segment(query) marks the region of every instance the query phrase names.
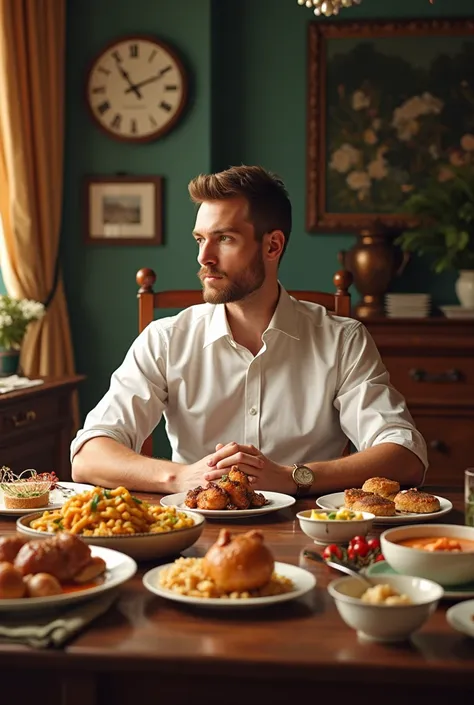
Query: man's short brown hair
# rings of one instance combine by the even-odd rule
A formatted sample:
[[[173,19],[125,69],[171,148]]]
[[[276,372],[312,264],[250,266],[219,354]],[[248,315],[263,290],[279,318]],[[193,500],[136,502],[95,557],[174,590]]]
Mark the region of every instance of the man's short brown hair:
[[[281,256],[283,256],[290,236],[292,224],[292,209],[288,194],[282,180],[274,174],[259,166],[247,166],[243,165],[232,167],[224,171],[213,174],[200,174],[189,183],[188,188],[192,201],[198,205],[205,201],[220,200],[241,197],[245,198],[249,205],[249,221],[253,224],[256,240],[261,241],[264,235],[275,230],[281,230],[285,238],[285,244]]]

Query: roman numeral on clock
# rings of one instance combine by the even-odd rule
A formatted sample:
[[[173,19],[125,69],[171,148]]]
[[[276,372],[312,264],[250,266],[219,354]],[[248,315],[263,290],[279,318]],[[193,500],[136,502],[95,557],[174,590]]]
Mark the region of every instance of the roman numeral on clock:
[[[98,112],[102,115],[110,109],[110,103],[107,101],[106,101],[97,106],[97,108]]]
[[[121,125],[122,117],[122,115],[118,113],[116,114],[115,114],[114,118],[111,123],[111,125],[113,128],[120,129]]]

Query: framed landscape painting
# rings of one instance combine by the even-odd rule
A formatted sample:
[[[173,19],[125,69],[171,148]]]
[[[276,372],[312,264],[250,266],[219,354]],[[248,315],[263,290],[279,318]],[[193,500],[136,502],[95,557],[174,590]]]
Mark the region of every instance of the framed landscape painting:
[[[434,178],[441,183],[450,178],[452,167],[474,162],[474,20],[451,20],[336,23],[311,22],[309,27],[308,76],[306,224],[309,231],[319,232],[360,230],[376,224],[390,230],[404,229],[411,220],[403,210],[406,199]]]
[[[114,175],[116,176],[86,176],[84,180],[84,238],[86,243],[100,245],[162,245],[162,177],[156,176]]]

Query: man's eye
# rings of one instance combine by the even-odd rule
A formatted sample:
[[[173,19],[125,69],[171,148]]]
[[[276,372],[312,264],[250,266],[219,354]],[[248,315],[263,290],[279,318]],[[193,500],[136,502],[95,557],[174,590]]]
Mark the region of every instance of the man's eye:
[[[220,237],[220,241],[222,242],[224,241],[228,241],[230,240],[229,236],[225,235],[221,235]]]
[[[200,245],[202,243],[203,239],[201,238],[195,238],[195,241],[197,245]]]

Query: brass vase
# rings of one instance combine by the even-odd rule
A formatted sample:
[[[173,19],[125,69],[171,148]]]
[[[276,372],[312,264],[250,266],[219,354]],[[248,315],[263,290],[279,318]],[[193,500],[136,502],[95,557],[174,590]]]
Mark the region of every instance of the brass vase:
[[[362,296],[361,300],[354,308],[355,315],[359,318],[373,318],[385,315],[384,306],[384,297],[394,277],[402,273],[409,259],[409,254],[403,252],[393,244],[394,235],[374,228],[362,230],[358,235],[356,244],[348,251],[340,251],[338,257],[343,267],[352,273],[355,287]]]

